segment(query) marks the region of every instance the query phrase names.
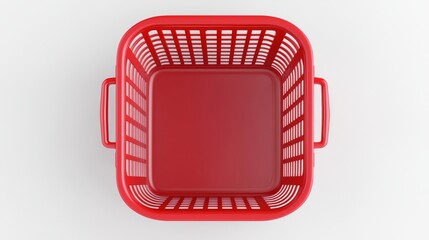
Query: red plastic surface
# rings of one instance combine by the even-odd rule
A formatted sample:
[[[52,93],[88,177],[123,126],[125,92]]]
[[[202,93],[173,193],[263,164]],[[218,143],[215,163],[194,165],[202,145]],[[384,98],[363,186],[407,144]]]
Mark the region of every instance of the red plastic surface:
[[[314,83],[319,85],[321,86],[322,94],[322,130],[321,139],[319,142],[315,142],[314,145],[315,148],[322,148],[326,146],[328,141],[329,125],[330,118],[329,99],[328,88],[327,83],[324,79],[320,78],[314,78]]]
[[[115,84],[115,78],[108,78],[103,82],[102,87],[101,98],[100,117],[100,121],[102,138],[102,142],[105,147],[110,148],[115,148],[116,144],[115,143],[110,141],[109,139],[108,116],[108,103],[109,93],[108,89],[110,85]]]
[[[301,206],[310,192],[313,175],[313,148],[326,145],[329,120],[329,107],[326,82],[314,79],[311,47],[306,37],[298,28],[286,21],[276,18],[260,16],[164,16],[147,19],[135,25],[124,36],[118,48],[116,80],[117,94],[116,144],[109,141],[107,133],[107,88],[113,81],[103,83],[101,118],[103,144],[108,147],[116,146],[116,160],[118,189],[123,199],[133,210],[147,217],[166,220],[266,220],[285,216]],[[322,140],[318,143],[313,142],[313,91],[314,81],[322,85],[323,109]]]
[[[151,79],[151,102],[152,124],[151,141],[152,149],[149,160],[150,186],[160,194],[167,195],[217,195],[258,194],[270,192],[280,185],[280,96],[280,81],[276,75],[265,69],[173,69],[158,71]]]

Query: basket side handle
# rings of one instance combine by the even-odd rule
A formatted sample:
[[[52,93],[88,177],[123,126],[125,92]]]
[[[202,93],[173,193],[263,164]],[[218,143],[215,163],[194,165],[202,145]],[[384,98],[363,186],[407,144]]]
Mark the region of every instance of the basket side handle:
[[[322,117],[321,140],[318,142],[314,142],[314,148],[322,148],[326,146],[328,141],[328,137],[330,121],[330,109],[328,89],[328,85],[326,81],[322,78],[315,77],[314,80],[314,84],[317,84],[321,86],[322,106]]]
[[[105,80],[104,80],[102,84],[101,91],[100,113],[100,115],[101,137],[103,145],[107,148],[116,148],[116,143],[109,140],[109,136],[108,117],[108,108],[109,90],[109,86],[113,84],[116,84],[116,79],[114,78],[109,78]]]

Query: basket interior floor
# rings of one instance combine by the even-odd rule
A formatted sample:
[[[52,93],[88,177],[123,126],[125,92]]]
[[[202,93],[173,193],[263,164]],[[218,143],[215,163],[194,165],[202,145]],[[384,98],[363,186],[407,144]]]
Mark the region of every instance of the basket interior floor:
[[[266,69],[168,69],[158,71],[150,78],[149,123],[149,180],[151,188],[159,194],[166,195],[205,195],[212,194],[230,195],[263,194],[274,190],[280,183],[280,81],[277,75]]]

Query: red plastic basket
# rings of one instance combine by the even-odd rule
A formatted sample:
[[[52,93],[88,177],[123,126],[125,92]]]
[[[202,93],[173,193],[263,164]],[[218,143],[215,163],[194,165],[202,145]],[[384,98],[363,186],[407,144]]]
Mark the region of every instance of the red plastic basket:
[[[118,47],[116,77],[105,80],[102,85],[101,116],[102,143],[107,147],[116,149],[117,184],[122,198],[135,211],[150,218],[166,220],[266,220],[285,216],[298,208],[306,199],[311,189],[313,174],[313,149],[324,147],[327,142],[329,122],[328,86],[324,80],[313,76],[313,60],[311,47],[306,37],[297,27],[281,19],[263,16],[163,16],[148,19],[136,24],[123,37]],[[320,142],[313,142],[313,93],[314,83],[322,86],[322,133]],[[112,84],[117,84],[116,143],[109,141],[107,116],[108,88]]]

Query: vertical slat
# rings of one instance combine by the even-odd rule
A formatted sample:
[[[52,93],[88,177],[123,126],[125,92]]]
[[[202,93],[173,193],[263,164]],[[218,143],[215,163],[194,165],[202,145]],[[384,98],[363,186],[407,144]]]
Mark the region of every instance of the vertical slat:
[[[235,46],[237,31],[235,28],[234,30],[232,30],[231,44],[230,51],[229,65],[232,65],[233,64],[233,60],[234,56]]]
[[[218,209],[222,209],[222,198],[221,197],[217,197],[218,207]]]
[[[204,199],[203,210],[207,210],[208,209],[209,201],[209,197],[205,197]]]
[[[265,62],[265,66],[270,67],[271,67],[272,64],[275,58],[281,44],[285,35],[285,32],[277,29],[276,32],[276,34],[274,40],[271,45],[267,58]]]
[[[195,59],[194,54],[192,43],[191,35],[190,34],[190,30],[185,30],[186,38],[188,46],[189,52],[190,52],[190,56],[192,64],[193,65],[197,64],[196,63]]]
[[[247,197],[243,197],[243,200],[245,205],[247,209],[247,210],[251,210],[251,207],[247,199]]]
[[[243,53],[241,61],[241,65],[243,65],[246,59],[248,49],[249,45],[250,38],[251,34],[251,30],[249,29],[247,29],[247,33],[244,46]]]
[[[186,197],[182,197],[180,198],[179,199],[179,200],[174,207],[175,210],[177,210],[181,207],[180,206],[184,200],[185,198]]]
[[[230,197],[232,209],[237,209],[236,202],[235,204],[234,197]]]
[[[291,75],[291,73],[297,65],[302,58],[303,57],[303,53],[302,49],[299,49],[293,57],[291,61],[289,63],[283,74],[283,81],[287,78],[290,73]]]
[[[254,57],[252,63],[253,66],[255,64],[259,54],[260,50],[264,37],[266,30],[262,30],[259,37],[255,52]]]
[[[147,78],[147,74],[145,70],[140,62],[136,57],[129,47],[126,51],[127,51],[127,57],[130,62],[132,65],[136,70],[141,77],[146,78]],[[132,82],[134,83],[131,79],[130,77],[130,82]],[[135,78],[134,76],[133,78]]]
[[[155,50],[152,42],[149,35],[148,36],[148,32],[143,32],[145,33],[142,33],[146,43],[147,43],[148,48],[157,66],[160,66],[160,62],[159,57]]]
[[[208,56],[207,41],[206,36],[205,29],[201,29],[203,30],[200,30],[200,37],[202,49],[203,59],[204,65],[208,65]]]
[[[221,44],[222,38],[221,40],[222,36],[221,32],[222,30],[220,29],[215,30],[217,31],[217,64],[220,65],[221,57],[221,48],[222,42]]]
[[[263,198],[264,197],[258,196],[260,197],[255,197],[255,199],[260,207],[261,210],[268,210],[270,209],[266,202]]]
[[[197,199],[197,197],[193,197],[189,205],[188,209],[193,209],[196,201]]]
[[[179,41],[175,30],[171,30],[172,34],[176,49],[177,52],[180,60],[180,62],[183,66],[184,62],[184,61],[182,53],[182,49],[181,49]]]
[[[167,44],[163,33],[162,30],[157,30],[158,32],[159,37],[165,51],[167,57],[170,64],[172,65],[174,64],[171,56],[170,51]]]
[[[160,205],[159,209],[162,210],[166,209],[165,208],[168,204],[173,198],[174,197],[170,196],[168,198],[164,200],[164,202]]]

